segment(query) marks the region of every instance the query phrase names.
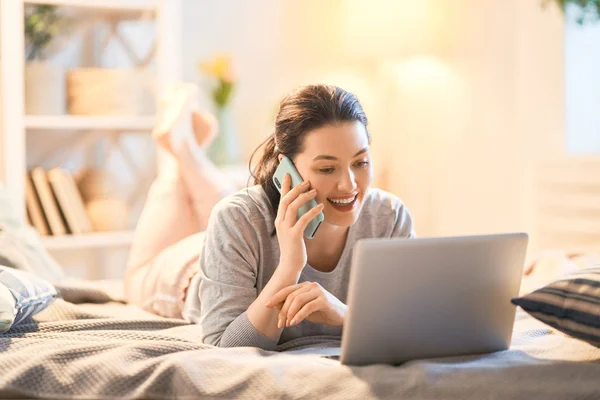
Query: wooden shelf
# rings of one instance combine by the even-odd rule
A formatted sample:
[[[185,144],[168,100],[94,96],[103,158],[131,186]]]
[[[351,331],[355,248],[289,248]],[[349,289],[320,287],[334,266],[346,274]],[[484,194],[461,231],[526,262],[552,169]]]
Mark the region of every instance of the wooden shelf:
[[[85,130],[108,131],[114,130],[117,131],[138,131],[147,132],[153,129],[155,122],[155,116],[77,116],[66,115],[62,116],[25,116],[25,128],[31,130]]]
[[[156,1],[132,1],[124,2],[121,0],[23,0],[27,4],[36,4],[62,6],[74,8],[81,12],[88,13],[94,16],[104,16],[121,20],[126,20],[155,17]]]
[[[86,234],[76,235],[46,236],[41,239],[46,249],[51,250],[71,250],[78,249],[101,248],[128,247],[132,243],[134,231],[118,231],[114,232],[99,232]]]

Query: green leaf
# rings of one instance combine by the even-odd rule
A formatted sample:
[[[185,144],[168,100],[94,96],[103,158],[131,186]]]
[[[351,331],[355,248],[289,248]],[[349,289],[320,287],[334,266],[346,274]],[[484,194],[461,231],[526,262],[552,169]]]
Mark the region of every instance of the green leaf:
[[[62,21],[62,17],[59,15],[58,8],[52,5],[39,5],[35,6],[29,6],[25,8],[24,31],[26,41],[27,55],[27,59],[30,60],[43,56],[44,51],[51,42],[55,36],[59,33]]]
[[[580,13],[576,18],[576,22],[581,25],[588,23],[594,23],[600,21],[600,0],[552,0],[564,11],[566,6],[570,4],[576,6],[580,9]],[[547,5],[548,0],[543,0],[543,6]]]
[[[218,80],[217,86],[213,90],[212,95],[213,93],[213,99],[218,108],[223,108],[229,103],[233,90],[233,86],[234,86],[232,82],[222,80]]]

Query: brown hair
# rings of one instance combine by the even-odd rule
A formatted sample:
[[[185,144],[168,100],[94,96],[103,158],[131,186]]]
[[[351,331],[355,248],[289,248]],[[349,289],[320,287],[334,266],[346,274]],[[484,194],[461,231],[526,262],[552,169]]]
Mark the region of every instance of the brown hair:
[[[303,140],[306,134],[325,125],[359,121],[367,128],[368,120],[358,100],[353,94],[335,86],[318,84],[300,87],[288,95],[281,101],[275,123],[275,132],[266,139],[253,153],[250,160],[250,167],[254,183],[261,185],[267,195],[275,214],[276,214],[280,199],[280,195],[272,180],[275,171],[279,163],[278,158],[279,154],[283,154],[293,160],[297,154],[303,151]],[[252,161],[256,153],[264,146],[263,153],[257,164],[252,169]],[[367,133],[369,144],[371,139],[367,129]]]

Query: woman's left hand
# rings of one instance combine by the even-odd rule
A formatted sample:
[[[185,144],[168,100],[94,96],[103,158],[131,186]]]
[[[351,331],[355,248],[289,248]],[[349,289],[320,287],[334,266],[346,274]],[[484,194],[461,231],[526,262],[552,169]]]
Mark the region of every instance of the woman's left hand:
[[[324,324],[334,326],[342,326],[348,307],[316,282],[304,282],[281,289],[267,301],[266,306],[270,308],[275,307],[280,309],[278,320],[278,328],[282,328],[296,325],[305,319],[313,323]]]

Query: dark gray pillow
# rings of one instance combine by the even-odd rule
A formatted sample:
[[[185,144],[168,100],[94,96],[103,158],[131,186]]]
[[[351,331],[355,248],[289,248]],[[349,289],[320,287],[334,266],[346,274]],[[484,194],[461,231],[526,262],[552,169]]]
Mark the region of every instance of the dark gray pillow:
[[[600,348],[600,265],[592,268],[585,269],[573,275],[551,283],[527,295],[512,299],[512,303],[519,306],[532,316],[564,333],[587,342]]]

